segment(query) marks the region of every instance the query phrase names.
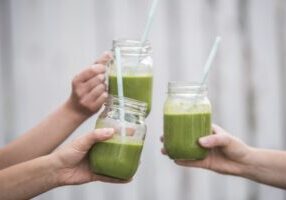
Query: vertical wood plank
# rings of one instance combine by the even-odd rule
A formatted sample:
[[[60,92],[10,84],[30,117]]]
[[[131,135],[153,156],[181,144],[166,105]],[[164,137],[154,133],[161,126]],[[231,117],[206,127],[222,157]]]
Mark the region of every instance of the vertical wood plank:
[[[0,56],[0,95],[1,93],[0,102],[0,147],[4,146],[4,110],[3,105],[4,103],[3,102],[4,98],[3,95],[4,97],[3,93],[4,95],[3,89],[4,85],[3,87],[4,82],[2,76],[3,72],[2,71],[2,57]],[[1,47],[0,49],[0,54],[1,56]],[[1,24],[0,22],[0,26],[1,28]],[[1,35],[0,33],[0,37],[1,39]]]
[[[171,1],[166,1],[164,9],[164,17],[160,23],[165,23],[166,29],[161,30],[157,27],[157,36],[162,40],[154,43],[157,47],[161,46],[157,53],[157,58],[155,62],[160,62],[164,65],[157,65],[154,76],[155,76],[154,107],[153,116],[159,116],[152,120],[151,129],[158,130],[158,126],[154,119],[160,119],[160,124],[163,128],[163,104],[167,97],[167,85],[168,81],[178,80],[179,72],[185,67],[182,58],[183,54],[181,32],[183,30],[182,15],[179,11],[182,8],[184,1],[179,1],[175,2]],[[174,162],[165,156],[158,154],[158,158],[157,175],[157,199],[177,199],[188,198],[185,192],[185,188],[189,184],[183,185],[188,182],[187,176],[184,182],[183,180],[185,175],[184,169],[174,164]],[[156,89],[156,85],[160,86],[161,90]],[[166,36],[165,41],[162,37],[163,33]],[[165,52],[164,61],[162,61],[163,52],[164,54]],[[162,134],[162,129],[157,132]],[[160,109],[159,111],[156,105],[158,105]],[[157,136],[157,142],[160,137]],[[163,146],[161,144],[157,147]],[[159,154],[159,148],[157,148]]]
[[[253,59],[253,76],[255,87],[255,97],[256,101],[255,105],[256,113],[256,143],[258,147],[280,149],[283,145],[282,118],[282,113],[281,90],[282,90],[280,82],[278,56],[278,43],[276,23],[275,22],[276,18],[275,1],[266,0],[260,1],[255,0],[250,3],[251,40]],[[278,200],[283,199],[284,191],[267,186],[260,185],[258,199],[267,199],[274,198]]]
[[[176,2],[172,1],[161,1],[160,5],[163,11],[160,15],[158,27],[154,26],[154,32],[155,40],[152,41],[155,49],[154,52],[154,60],[155,64],[154,69],[155,70],[154,77],[154,93],[153,91],[154,99],[150,120],[148,120],[149,126],[149,133],[153,135],[151,144],[157,145],[157,149],[153,149],[156,156],[156,189],[157,199],[165,199],[169,200],[178,198],[179,199],[181,198],[180,189],[182,186],[179,181],[181,177],[181,169],[176,166],[169,158],[160,154],[160,149],[163,145],[159,141],[159,135],[163,134],[163,105],[167,95],[167,84],[168,80],[171,80],[172,75],[176,69],[181,65],[181,61],[179,57],[181,51],[179,41],[178,43],[181,25],[180,23],[181,19],[178,10],[181,4],[181,1]],[[160,24],[164,25],[164,28],[160,30],[162,27]],[[166,37],[162,37],[163,34]]]
[[[214,65],[208,79],[209,97],[212,103],[212,119],[213,123],[220,124],[222,123],[222,111],[220,111],[224,109],[222,102],[222,97],[223,87],[220,82],[222,75],[220,63],[220,55],[222,55],[223,45],[225,43],[225,39],[223,39],[222,44],[220,48],[217,56],[213,64]],[[220,18],[218,18],[218,14],[220,10],[220,6],[221,6],[219,1],[212,1],[206,0],[205,2],[204,15],[202,16],[203,20],[202,26],[204,27],[205,37],[204,35],[204,40],[206,43],[205,47],[203,51],[204,58],[202,63],[204,64],[206,60],[213,42],[216,36],[220,34],[219,29],[221,25]],[[210,173],[209,175],[210,179],[208,184],[210,184],[208,194],[214,199],[221,200],[226,199],[227,192],[225,189],[227,186],[227,181],[228,177],[222,176],[215,173]],[[199,200],[199,194],[197,198]]]
[[[218,32],[223,38],[219,56],[219,65],[220,77],[219,81],[222,89],[220,93],[220,110],[221,124],[225,129],[230,131],[230,133],[245,140],[248,136],[247,123],[245,119],[247,119],[246,114],[246,98],[247,89],[246,91],[244,76],[245,72],[243,66],[242,52],[241,39],[239,25],[239,16],[238,1],[223,1],[218,1],[217,10]],[[247,199],[247,188],[246,181],[242,179],[228,176],[226,182],[225,199]]]
[[[179,65],[173,70],[176,71],[173,75],[177,81],[187,81],[196,82],[200,81],[203,73],[203,66],[208,54],[213,37],[214,39],[215,31],[214,26],[205,26],[205,22],[209,23],[213,18],[212,12],[208,13],[213,9],[209,6],[209,2],[198,0],[192,2],[186,1],[182,1],[178,11],[180,14],[181,28],[177,30],[178,34],[180,49],[178,57],[174,57],[171,59],[179,60]],[[211,173],[204,170],[191,168],[182,168],[180,177],[177,182],[180,183],[180,191],[179,189],[180,199],[209,199],[212,197],[210,192],[211,190],[211,179],[212,181]]]
[[[150,31],[148,39],[151,43],[153,50],[152,54],[154,62],[153,98],[152,107],[151,112],[146,120],[147,128],[147,133],[141,160],[140,168],[136,177],[136,196],[138,200],[153,199],[159,199],[158,195],[159,195],[157,182],[158,180],[158,174],[161,170],[161,167],[155,162],[158,155],[160,156],[160,146],[159,137],[161,133],[161,121],[162,103],[165,91],[162,86],[161,91],[156,91],[155,87],[158,87],[158,83],[163,86],[166,72],[162,72],[161,69],[167,66],[160,65],[159,57],[161,52],[155,47],[159,47],[162,41],[158,40],[158,35],[157,28],[164,28],[160,25],[163,24],[165,19],[162,16],[162,9],[166,2],[160,1],[155,14],[155,18]],[[152,0],[140,1],[135,1],[129,0],[128,3],[127,10],[130,28],[133,29],[129,34],[135,38],[141,39],[145,26],[149,10],[151,6]],[[168,51],[163,49],[162,53]],[[163,78],[158,80],[158,76]],[[156,121],[156,125],[153,123]]]
[[[93,8],[88,3],[82,4],[75,2],[42,1],[44,2],[29,1],[15,2],[12,3],[13,9],[13,39],[15,42],[15,55],[14,60],[18,70],[15,72],[16,82],[16,92],[20,99],[15,106],[17,110],[17,129],[19,134],[34,125],[39,119],[43,117],[55,107],[67,98],[70,92],[70,81],[74,74],[93,61],[93,44],[90,43],[94,37],[90,37],[93,35],[92,29],[89,23],[91,19],[89,8]],[[70,188],[68,191],[64,188],[56,191],[56,197],[62,199],[77,199],[85,195],[84,190],[79,187],[75,195]],[[53,190],[42,196],[38,197],[40,199],[52,199],[54,195]],[[79,129],[78,133],[85,133],[93,127],[93,123],[88,125],[89,129]]]
[[[242,140],[252,146],[255,145],[256,133],[257,135],[256,128],[256,123],[255,100],[255,89],[253,75],[252,77],[253,71],[253,55],[251,49],[251,38],[250,29],[251,31],[250,17],[249,7],[250,2],[246,0],[238,2],[239,15],[240,15],[239,19],[241,39],[242,53],[242,62],[243,75],[244,79],[242,84],[245,88],[246,93],[245,94],[245,99],[246,103],[244,108],[246,112],[245,121],[246,119],[246,129],[245,135],[248,137],[244,137]],[[247,199],[254,200],[260,198],[258,197],[259,185],[252,181],[246,181],[247,193]]]
[[[5,0],[1,1],[0,8],[0,48],[1,46],[0,57],[1,57],[0,62],[1,67],[0,78],[1,102],[0,113],[1,111],[0,128],[0,138],[4,144],[12,140],[15,129],[14,118],[14,109],[13,105],[15,101],[14,100],[14,93],[13,89],[14,89],[13,67],[12,56],[13,56],[12,51],[12,40],[11,36],[12,32],[11,27],[11,8],[10,1]]]
[[[0,31],[0,70],[0,109],[0,147],[4,146],[4,107],[4,78],[3,69],[1,68],[5,67],[3,65],[3,52],[2,54],[3,48],[3,35],[2,31]],[[2,10],[6,9],[4,2],[5,1],[1,1],[0,4],[0,30],[5,30],[4,29],[4,21],[5,17],[4,13],[6,13]]]
[[[169,23],[173,16],[176,20],[178,16],[171,11],[171,7],[176,5],[169,1],[160,1],[159,8],[150,37],[154,51],[154,86],[153,95],[152,110],[148,120],[147,119],[148,127],[148,134],[147,138],[148,144],[145,149],[145,153],[143,156],[144,162],[149,162],[148,159],[152,154],[154,157],[155,173],[153,173],[154,177],[150,177],[149,181],[152,181],[155,186],[155,194],[154,199],[165,199],[169,200],[177,198],[178,189],[180,186],[178,182],[179,174],[179,170],[170,159],[160,153],[160,148],[164,145],[158,140],[163,133],[163,105],[166,98],[167,84],[170,75],[172,71],[170,71],[171,68],[175,69],[177,65],[171,65],[175,62],[172,62],[171,57],[177,60],[175,51],[172,56],[172,44],[175,40],[172,30]],[[140,193],[144,192],[144,183],[141,183]]]
[[[286,103],[286,86],[285,88],[286,82],[286,78],[285,80],[286,72],[286,57],[285,59],[286,51],[286,1],[282,0],[279,0],[276,6],[277,15],[276,16],[276,25],[278,34],[279,46],[279,50],[278,52],[279,54],[280,82],[282,90],[281,89],[282,99],[281,101]],[[284,151],[286,148],[286,138],[285,134],[286,130],[286,123],[282,123],[282,127],[283,129],[282,133],[284,136],[284,145],[283,143]],[[282,113],[282,122],[285,122],[286,118],[286,104],[284,103],[283,104]]]

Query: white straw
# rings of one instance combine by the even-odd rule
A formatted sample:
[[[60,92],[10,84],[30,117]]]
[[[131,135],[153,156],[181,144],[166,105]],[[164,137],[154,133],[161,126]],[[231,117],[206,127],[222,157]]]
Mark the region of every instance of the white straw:
[[[121,129],[121,136],[126,136],[125,123],[125,119],[124,121],[125,116],[124,99],[123,86],[122,75],[122,71],[121,55],[120,48],[118,47],[116,47],[115,50],[116,61],[117,67],[116,66],[117,72],[117,77],[118,95],[119,99],[120,113],[120,120],[122,124]]]
[[[157,8],[159,0],[153,0],[152,5],[149,12],[148,17],[147,23],[146,23],[145,27],[141,40],[142,43],[146,41],[149,35],[152,24],[154,20],[155,12]]]
[[[196,105],[199,95],[199,93],[202,89],[206,81],[211,67],[214,59],[217,53],[218,48],[221,40],[221,37],[219,36],[217,36],[213,45],[210,53],[206,62],[204,66],[204,71],[202,79],[198,90],[198,94],[195,96],[194,103],[192,103]]]
[[[202,87],[205,83],[207,79],[209,72],[213,62],[214,58],[216,55],[219,45],[221,41],[221,37],[219,36],[217,36],[213,45],[210,53],[204,67],[204,73],[200,84],[201,86]]]

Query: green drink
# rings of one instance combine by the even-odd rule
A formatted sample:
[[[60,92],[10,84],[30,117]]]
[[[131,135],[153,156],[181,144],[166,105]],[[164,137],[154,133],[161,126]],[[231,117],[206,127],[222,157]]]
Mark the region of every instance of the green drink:
[[[191,160],[202,159],[206,157],[208,151],[200,146],[198,143],[198,139],[203,136],[209,135],[211,132],[211,113],[164,113],[164,146],[170,158],[175,159],[184,159]]]
[[[115,49],[118,48],[120,49],[121,57],[120,61],[122,74],[124,95],[125,97],[133,99],[147,103],[147,109],[146,113],[149,114],[151,109],[152,96],[153,76],[153,66],[152,49],[149,41],[145,41],[125,39],[116,39],[118,40],[113,40],[112,51],[115,54]],[[114,95],[118,95],[117,89],[117,69],[118,65],[115,55],[113,60],[109,63],[108,76],[109,80],[108,82],[109,94]]]
[[[123,84],[124,96],[129,98],[138,100],[147,103],[147,116],[151,110],[152,94],[153,76],[151,75],[138,75],[134,76],[128,75],[123,75]],[[113,95],[117,95],[117,77],[114,75],[109,75],[109,93]]]
[[[207,97],[207,90],[206,86],[195,83],[173,82],[169,82],[168,89],[168,97],[165,103],[164,110],[164,147],[169,157],[173,159],[190,160],[198,160],[203,159],[208,155],[208,150],[200,146],[198,142],[199,138],[211,134],[211,104]]]
[[[124,97],[124,104],[125,114],[123,120],[120,116],[122,110],[119,108],[120,100],[118,97],[110,95],[105,103],[105,108],[99,116],[96,122],[96,128],[113,128],[115,132],[112,138],[106,141],[100,142],[93,145],[89,152],[89,164],[91,169],[94,173],[119,179],[128,180],[133,177],[133,176],[137,170],[141,154],[146,133],[146,129],[145,118],[147,105],[145,102],[141,102]]]
[[[92,148],[89,153],[89,159],[91,170],[97,174],[125,180],[131,179],[137,170],[143,145],[142,141],[122,140],[119,138],[116,139],[113,139],[95,144]]]

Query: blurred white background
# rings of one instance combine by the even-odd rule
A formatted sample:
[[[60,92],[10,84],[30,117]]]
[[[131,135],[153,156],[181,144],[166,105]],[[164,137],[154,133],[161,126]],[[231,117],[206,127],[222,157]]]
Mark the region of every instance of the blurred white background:
[[[187,169],[177,166],[166,157],[161,155],[159,137],[162,133],[162,115],[163,103],[166,97],[167,81],[172,80],[185,80],[194,81],[200,78],[203,66],[215,36],[219,34],[224,38],[208,82],[209,94],[214,110],[214,121],[249,144],[258,147],[280,149],[286,149],[286,104],[286,89],[286,0],[161,0],[150,38],[154,53],[154,94],[152,111],[147,120],[148,126],[148,133],[140,167],[132,183],[125,185],[114,185],[97,182],[79,186],[70,186],[58,188],[39,196],[36,200],[54,199],[69,200],[83,199],[112,200],[157,200],[210,200],[268,200],[286,200],[285,191],[262,185],[238,177],[224,176],[200,169]],[[23,0],[0,0],[0,145],[2,146],[14,139],[33,126],[69,96],[71,78],[78,72],[91,63],[104,51],[110,49],[112,39],[121,37],[139,39],[143,31],[146,17],[151,0]],[[96,116],[81,126],[70,138],[81,135],[93,128]]]

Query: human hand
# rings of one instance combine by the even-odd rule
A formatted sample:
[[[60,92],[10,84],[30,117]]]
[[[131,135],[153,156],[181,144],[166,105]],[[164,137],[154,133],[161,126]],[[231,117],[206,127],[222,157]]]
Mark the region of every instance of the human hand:
[[[74,77],[72,81],[72,92],[70,97],[67,103],[71,109],[75,111],[75,112],[84,116],[89,117],[100,109],[102,105],[106,100],[108,96],[107,89],[105,82],[105,78],[106,66],[112,58],[112,54],[109,52],[105,52],[95,63],[84,70]]]
[[[56,167],[57,181],[59,185],[68,185],[81,184],[93,181],[98,181],[114,183],[126,183],[130,181],[120,181],[120,180],[98,175],[94,174],[90,169],[88,163],[87,153],[94,143],[106,140],[112,137],[114,133],[114,129],[110,128],[104,128],[102,129],[97,129],[75,140],[69,144],[61,148],[57,151],[51,154],[50,160],[54,162]]]
[[[213,131],[213,135],[203,137],[199,139],[200,146],[210,149],[208,156],[203,160],[192,161],[190,160],[176,160],[175,163],[182,166],[203,168],[215,171],[219,173],[225,174],[240,175],[245,171],[249,164],[251,155],[252,149],[236,137],[232,136],[220,127],[216,125],[212,126]],[[161,150],[163,154],[167,154],[164,148]],[[163,138],[160,139],[163,141]]]

